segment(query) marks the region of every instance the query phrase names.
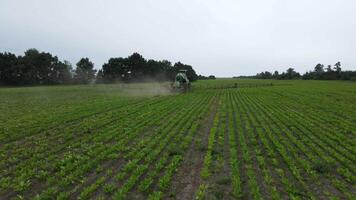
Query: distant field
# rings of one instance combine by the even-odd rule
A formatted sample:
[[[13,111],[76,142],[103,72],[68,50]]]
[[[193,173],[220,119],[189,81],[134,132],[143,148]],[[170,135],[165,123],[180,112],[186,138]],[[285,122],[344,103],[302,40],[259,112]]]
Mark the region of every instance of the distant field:
[[[194,82],[190,92],[183,94],[171,94],[165,84],[116,84],[106,85],[0,88],[0,199],[209,199],[356,199],[356,83],[339,81],[297,81],[218,79]]]

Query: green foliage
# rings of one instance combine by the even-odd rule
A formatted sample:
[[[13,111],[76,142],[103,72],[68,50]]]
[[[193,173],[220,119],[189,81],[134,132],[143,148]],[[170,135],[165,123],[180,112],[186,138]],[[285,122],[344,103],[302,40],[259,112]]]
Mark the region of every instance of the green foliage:
[[[94,81],[95,77],[96,70],[94,68],[94,64],[88,59],[90,58],[81,58],[76,65],[77,67],[75,70],[75,72],[74,77],[76,82],[79,83],[85,84],[90,83]]]
[[[354,148],[355,86],[352,82],[251,80],[217,79],[192,83],[193,91],[185,94],[160,96],[131,96],[124,93],[121,87],[149,87],[150,84],[130,84],[86,86],[7,88],[0,88],[0,199],[8,197],[38,199],[128,199],[132,198],[155,199],[179,198],[186,183],[189,188],[193,182],[195,190],[183,195],[199,199],[263,199],[352,199],[355,195],[352,189],[356,173]]]
[[[104,192],[108,194],[112,194],[115,190],[117,186],[115,184],[111,183],[109,184],[105,184],[103,190],[104,188]]]
[[[207,191],[208,187],[209,186],[205,184],[201,184],[198,189],[195,195],[195,199],[197,200],[201,200],[204,199],[206,191]]]
[[[187,70],[187,74],[190,81],[196,81],[199,77],[191,66],[178,62],[173,65],[167,60],[158,61],[154,60],[146,60],[139,53],[134,53],[126,58],[110,58],[97,73],[92,62],[87,58],[82,58],[77,62],[75,71],[68,61],[60,61],[57,56],[53,56],[49,53],[41,52],[35,49],[28,49],[22,57],[8,52],[0,53],[0,85],[29,85],[70,84],[77,83],[82,84],[95,83],[130,82],[134,82],[151,80],[162,81],[172,81],[179,70]],[[214,76],[209,76],[210,79],[214,79]]]
[[[356,79],[356,71],[342,71],[340,62],[338,62],[334,65],[334,69],[329,65],[328,65],[326,70],[324,69],[324,65],[319,63],[314,67],[313,71],[309,71],[302,75],[301,75],[292,68],[288,68],[287,71],[280,74],[276,71],[272,74],[273,73],[267,71],[265,72],[258,73],[254,76],[241,76],[238,78],[242,78],[249,77],[247,78],[268,79],[272,79],[287,80],[294,79],[315,80],[350,80],[355,81]]]
[[[72,79],[72,69],[71,64],[67,61],[60,61],[57,56],[53,56],[49,53],[41,52],[35,49],[28,49],[23,56],[17,56],[11,53],[0,53],[0,85],[27,85],[50,84],[56,84],[71,83]]]
[[[332,165],[332,164],[318,160],[319,161],[317,161],[313,164],[312,169],[321,174],[329,173],[330,172],[336,167]]]

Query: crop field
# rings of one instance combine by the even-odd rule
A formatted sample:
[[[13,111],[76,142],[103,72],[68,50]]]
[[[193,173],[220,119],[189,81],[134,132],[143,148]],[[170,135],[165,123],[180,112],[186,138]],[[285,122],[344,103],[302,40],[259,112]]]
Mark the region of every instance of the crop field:
[[[207,199],[356,199],[356,83],[339,81],[294,81],[218,79],[194,82],[189,93],[172,94],[163,86],[151,83],[126,85],[122,84],[75,86],[52,86],[0,88],[0,199]]]

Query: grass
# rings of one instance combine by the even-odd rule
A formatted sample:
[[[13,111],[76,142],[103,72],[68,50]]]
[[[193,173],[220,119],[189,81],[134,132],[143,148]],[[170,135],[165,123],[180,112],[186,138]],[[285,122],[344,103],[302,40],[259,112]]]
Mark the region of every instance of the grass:
[[[35,199],[57,198],[62,199],[112,198],[117,199],[157,199],[168,198],[173,187],[177,198],[186,190],[188,197],[199,199],[222,199],[237,198],[262,199],[266,198],[279,199],[352,199],[356,194],[354,187],[356,170],[355,136],[356,124],[356,84],[352,82],[332,81],[219,79],[194,82],[190,92],[185,94],[172,94],[167,89],[167,82],[162,85],[153,83],[129,84],[22,87],[0,88],[0,199],[20,198]],[[182,168],[197,171],[195,177],[177,176]],[[190,151],[196,151],[195,155],[201,155],[201,159],[190,158]],[[215,113],[208,112],[211,108],[217,108]]]

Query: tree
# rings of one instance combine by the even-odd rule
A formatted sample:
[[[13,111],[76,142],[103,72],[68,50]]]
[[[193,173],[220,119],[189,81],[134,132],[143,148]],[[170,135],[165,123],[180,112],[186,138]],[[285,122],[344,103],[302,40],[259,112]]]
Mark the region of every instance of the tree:
[[[69,62],[63,62],[59,60],[57,56],[53,56],[49,53],[41,52],[35,49],[29,49],[25,51],[24,56],[16,56],[10,53],[0,54],[0,83],[7,85],[26,85],[49,84],[59,84],[71,82],[72,77],[71,70],[71,66]]]
[[[272,73],[271,73],[267,71],[259,73],[255,76],[258,78],[263,79],[272,79],[273,77]]]
[[[300,74],[293,69],[295,68],[288,68],[286,72],[286,79],[296,79],[300,77]]]
[[[209,75],[208,78],[209,79],[215,79],[217,78],[213,75]]]
[[[316,65],[314,69],[314,72],[319,74],[324,72],[324,65],[323,65],[319,63],[319,64]]]
[[[279,74],[280,73],[276,70],[275,72],[274,70],[273,77],[274,78],[276,78],[274,79],[278,78]]]
[[[313,71],[314,79],[323,79],[324,67],[324,65],[319,63],[314,67],[314,73]]]
[[[333,72],[332,66],[330,65],[328,65],[327,68],[327,72]]]
[[[310,72],[307,71],[306,73],[302,75],[302,79],[306,80],[313,79],[313,72],[309,71]]]
[[[44,52],[40,52],[36,49],[28,49],[23,56],[19,56],[9,53],[0,53],[0,85],[24,85],[47,84],[92,83],[96,78],[98,82],[106,82],[125,81],[123,82],[140,81],[150,79],[161,81],[173,80],[177,72],[181,69],[187,70],[187,74],[191,81],[196,80],[198,76],[190,65],[186,65],[179,62],[172,66],[171,62],[164,60],[161,61],[151,60],[146,61],[140,54],[135,53],[125,58],[110,58],[108,62],[103,65],[101,70],[96,74],[93,63],[87,58],[80,59],[76,66],[76,68],[73,72],[72,65],[67,61],[60,61],[57,56],[53,56],[49,53]]]
[[[187,74],[188,78],[192,81],[197,80],[198,76],[190,65],[186,65],[179,62],[172,66],[171,62],[166,60],[158,61],[152,59],[148,60],[144,59],[139,53],[134,53],[126,58],[110,58],[108,62],[104,64],[102,68],[103,78],[106,82],[124,81],[127,82],[147,80],[165,81],[169,80],[173,80],[177,72],[182,69],[187,70]]]
[[[105,63],[102,68],[103,78],[108,82],[124,81],[128,81],[130,69],[131,68],[127,65],[128,61],[129,60],[122,58],[110,58],[108,62],[109,63]]]
[[[144,75],[150,79],[152,79],[160,81],[164,81],[168,80],[169,75],[168,73],[172,66],[171,62],[167,60],[157,61],[150,59],[149,61],[148,59],[146,66],[144,70]]]
[[[129,71],[132,77],[132,79],[138,80],[143,78],[144,76],[144,69],[146,64],[146,60],[138,53],[135,52],[130,56],[127,58],[127,63],[129,67]]]
[[[49,75],[51,75],[51,82],[57,84],[65,84],[72,83],[73,74],[72,70],[73,72],[72,66],[70,62],[65,60],[64,62],[58,61],[53,65],[53,72]]]
[[[96,77],[96,83],[105,83],[105,81],[104,74],[102,69],[100,69],[97,74]]]
[[[331,65],[327,65],[326,72],[324,69],[324,65],[319,63],[315,66],[313,71],[309,71],[305,72],[302,76],[292,68],[287,69],[287,71],[280,74],[276,70],[273,74],[272,77],[276,79],[297,79],[301,77],[302,79],[307,80],[311,79],[320,80],[351,80],[355,81],[356,79],[356,71],[342,71],[340,62],[337,62],[334,66],[335,71],[333,70]],[[246,78],[257,78],[261,79],[266,78],[270,76],[270,72],[262,72],[260,73],[259,73],[254,76],[241,76],[239,77]]]
[[[88,59],[90,58],[82,58],[76,65],[77,67],[75,71],[75,79],[77,83],[81,83],[85,84],[90,83],[94,80],[96,71],[94,68],[94,64]]]
[[[175,63],[173,67],[170,71],[171,71],[170,76],[170,77],[173,81],[176,74],[179,70],[187,70],[186,75],[187,73],[187,76],[190,81],[194,81],[198,79],[198,76],[195,71],[192,67],[192,66],[184,64],[180,62],[176,62],[178,63]]]
[[[343,70],[341,68],[341,64],[342,63],[338,62],[334,65],[335,67],[334,68],[337,73],[339,73]]]
[[[6,52],[4,53],[0,53],[0,84],[5,85],[16,85],[21,81],[20,72],[18,65],[18,59],[15,54],[14,54]]]

